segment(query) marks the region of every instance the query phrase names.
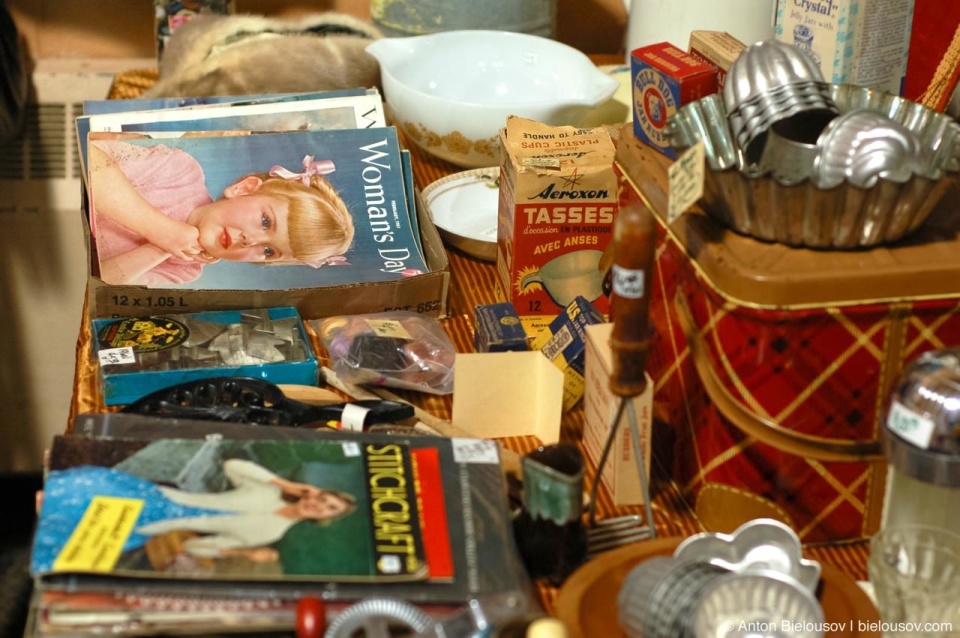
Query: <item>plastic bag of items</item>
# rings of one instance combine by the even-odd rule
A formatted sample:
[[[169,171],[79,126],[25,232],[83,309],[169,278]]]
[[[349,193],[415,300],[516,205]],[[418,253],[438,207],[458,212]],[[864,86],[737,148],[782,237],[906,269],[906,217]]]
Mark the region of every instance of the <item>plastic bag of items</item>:
[[[440,395],[450,394],[453,390],[453,371],[456,349],[437,319],[410,312],[397,311],[333,317],[312,322],[329,356],[334,371],[344,382],[385,386]]]

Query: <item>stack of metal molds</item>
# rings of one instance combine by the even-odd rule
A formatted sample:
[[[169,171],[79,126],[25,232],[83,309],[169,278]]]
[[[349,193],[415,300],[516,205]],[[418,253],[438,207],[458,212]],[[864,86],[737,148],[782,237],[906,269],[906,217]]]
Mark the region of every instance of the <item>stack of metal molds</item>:
[[[960,126],[952,118],[900,97],[863,87],[825,84],[817,66],[804,49],[772,40],[748,46],[729,69],[723,95],[712,95],[683,106],[666,124],[671,146],[681,152],[699,142],[704,144],[709,169],[705,181],[704,203],[706,211],[737,232],[763,240],[815,248],[850,249],[870,247],[899,240],[919,228],[949,188],[960,165]]]

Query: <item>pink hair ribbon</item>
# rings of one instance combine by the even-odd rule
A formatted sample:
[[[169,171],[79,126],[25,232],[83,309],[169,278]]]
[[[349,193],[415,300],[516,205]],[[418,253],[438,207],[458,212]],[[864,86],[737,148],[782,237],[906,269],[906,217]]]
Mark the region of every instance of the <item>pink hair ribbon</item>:
[[[303,159],[302,164],[305,171],[298,173],[291,171],[279,165],[275,165],[271,167],[268,173],[270,176],[279,177],[287,180],[300,179],[305,186],[309,186],[311,177],[326,175],[335,171],[334,161],[328,160],[314,161],[314,156],[307,155]]]
[[[328,257],[319,259],[303,261],[304,265],[310,266],[314,268],[319,268],[323,266],[335,266],[350,265],[346,257],[342,255],[335,255]]]

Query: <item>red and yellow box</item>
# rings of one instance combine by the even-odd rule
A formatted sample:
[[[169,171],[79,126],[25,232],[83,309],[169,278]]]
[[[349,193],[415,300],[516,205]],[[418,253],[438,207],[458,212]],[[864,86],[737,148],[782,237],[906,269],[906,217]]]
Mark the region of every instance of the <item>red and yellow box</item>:
[[[616,149],[610,134],[605,128],[581,129],[569,126],[553,126],[518,117],[510,117],[500,135],[502,150],[498,214],[497,261],[497,299],[512,303],[531,336],[537,335],[578,296],[595,305],[601,313],[608,313],[608,303],[599,266],[601,255],[611,241],[615,216],[618,210],[618,184],[613,165]]]
[[[717,90],[722,91],[725,83],[726,73],[746,47],[744,43],[738,40],[728,32],[703,30],[695,30],[691,32],[688,49],[691,56],[698,60],[714,65],[716,70]]]
[[[709,530],[728,532],[751,518],[772,517],[791,525],[805,543],[862,538],[872,535],[880,525],[887,462],[881,451],[880,437],[892,387],[904,366],[925,351],[960,344],[960,197],[954,189],[908,242],[861,251],[822,251],[768,243],[733,233],[703,211],[693,210],[666,226],[664,183],[669,160],[631,137],[621,136],[617,157],[624,202],[639,198],[651,204],[658,222],[658,245],[650,310],[654,331],[648,364],[659,418],[670,427],[654,431],[653,449],[671,466],[671,476],[701,521]]]
[[[633,130],[635,136],[670,157],[676,157],[665,136],[665,129],[668,118],[683,105],[717,91],[717,67],[696,58],[670,43],[662,42],[634,49],[631,54]]]

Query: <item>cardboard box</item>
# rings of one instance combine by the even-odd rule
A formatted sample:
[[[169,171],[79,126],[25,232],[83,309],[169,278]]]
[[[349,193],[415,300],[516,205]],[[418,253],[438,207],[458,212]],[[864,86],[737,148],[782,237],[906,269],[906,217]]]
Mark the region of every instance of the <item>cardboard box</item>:
[[[564,411],[570,410],[583,396],[584,388],[586,337],[586,328],[592,325],[602,323],[606,320],[596,307],[584,298],[578,296],[550,323],[549,328],[536,336],[532,345],[533,349],[540,351],[564,373],[563,406]]]
[[[503,147],[498,212],[497,271],[496,300],[511,302],[531,334],[548,323],[578,296],[584,297],[604,313],[608,311],[608,301],[603,292],[603,278],[599,268],[600,257],[612,238],[613,224],[618,207],[618,184],[611,165],[616,147],[605,128],[582,129],[566,126],[556,127],[512,116],[499,134]]]
[[[245,311],[222,311],[92,320],[92,329],[94,355],[99,367],[102,394],[107,405],[127,405],[159,389],[199,379],[233,376],[260,378],[278,384],[316,385],[318,380],[318,362],[312,350],[302,321],[294,307],[280,307]],[[254,361],[268,359],[270,355],[285,358],[279,361],[259,363]]]
[[[94,275],[94,262],[88,263],[87,313],[90,318],[125,316],[148,316],[157,314],[293,306],[304,320],[316,319],[339,315],[394,311],[412,311],[436,317],[446,316],[450,275],[448,257],[437,230],[417,193],[417,213],[424,254],[429,269],[428,273],[393,281],[283,290],[195,290],[179,288],[149,288],[142,286],[120,286],[107,284]],[[88,255],[92,261],[96,259],[91,244],[89,217],[86,212],[82,215]]]
[[[634,136],[671,158],[676,157],[666,138],[665,129],[668,118],[683,105],[717,91],[717,70],[713,65],[699,60],[666,41],[638,48],[631,52],[631,63]]]
[[[688,48],[690,55],[697,59],[716,66],[717,90],[722,91],[727,71],[740,54],[746,48],[746,44],[734,37],[730,33],[722,31],[695,30],[691,32]]]
[[[612,353],[609,346],[612,323],[587,326],[586,335],[583,448],[594,464],[598,463],[619,405],[620,398],[611,392],[609,382],[612,366]],[[609,491],[616,506],[639,505],[644,501],[627,412],[625,412],[617,436],[601,474],[603,483]],[[653,382],[646,374],[647,384],[645,393],[631,399],[635,412],[641,439],[640,443],[648,481],[650,480]]]
[[[474,347],[477,352],[529,351],[528,336],[512,304],[504,302],[502,303],[478,305],[475,309],[475,330]]]
[[[841,84],[855,84],[898,95],[902,94],[906,75],[915,0],[823,0],[799,3],[785,0],[777,0],[775,36],[779,41],[796,45],[810,52],[818,64],[826,82]]]

